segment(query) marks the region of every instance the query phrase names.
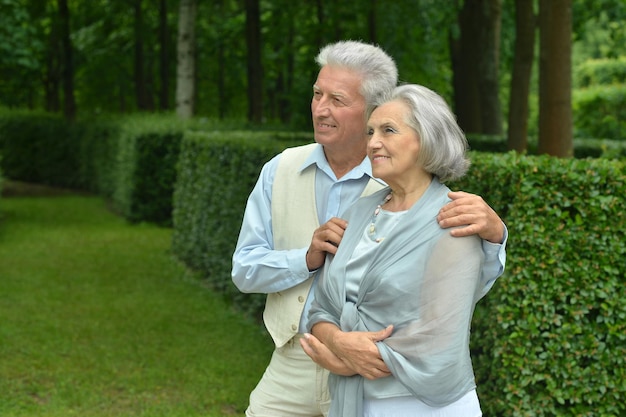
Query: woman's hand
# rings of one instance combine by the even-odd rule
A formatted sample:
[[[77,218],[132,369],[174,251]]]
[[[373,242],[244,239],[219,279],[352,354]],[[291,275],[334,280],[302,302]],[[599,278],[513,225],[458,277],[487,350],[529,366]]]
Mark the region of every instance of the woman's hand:
[[[309,338],[308,348],[314,347],[316,342],[322,345],[324,349],[318,347],[317,352],[312,353],[318,356],[313,356],[307,352],[315,362],[335,373],[329,366],[337,367],[340,371],[339,375],[353,375],[357,373],[366,378],[371,380],[389,376],[391,373],[382,359],[376,343],[389,337],[394,329],[392,325],[382,330],[374,332],[344,332],[332,323],[321,322],[314,325],[312,330],[317,338],[311,343],[312,334]],[[341,366],[336,362],[337,358],[342,362]],[[343,366],[347,366],[350,371],[348,373]],[[327,349],[332,356],[327,356]]]

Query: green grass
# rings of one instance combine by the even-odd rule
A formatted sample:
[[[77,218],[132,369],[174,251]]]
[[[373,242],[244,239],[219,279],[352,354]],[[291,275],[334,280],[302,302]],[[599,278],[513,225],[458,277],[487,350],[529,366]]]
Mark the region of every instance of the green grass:
[[[0,199],[0,415],[4,417],[131,416],[218,416],[243,415],[250,392],[260,377],[271,354],[272,344],[262,327],[232,310],[221,298],[202,286],[201,280],[186,271],[169,253],[171,230],[146,224],[132,225],[109,212],[99,197],[63,195],[54,197],[13,197]]]

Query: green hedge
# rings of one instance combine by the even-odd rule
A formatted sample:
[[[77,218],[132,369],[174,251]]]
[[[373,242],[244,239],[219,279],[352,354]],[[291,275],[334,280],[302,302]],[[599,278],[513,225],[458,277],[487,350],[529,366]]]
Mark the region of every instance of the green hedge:
[[[473,155],[474,164],[467,178],[458,184],[462,189],[483,195],[504,218],[510,231],[507,270],[492,291],[478,306],[473,324],[472,347],[480,398],[486,416],[617,416],[626,413],[626,297],[624,272],[626,268],[626,169],[623,161],[558,159],[547,157],[525,157],[506,153],[502,155]]]
[[[482,195],[506,221],[510,232],[507,269],[488,296],[478,304],[473,324],[472,353],[483,411],[489,416],[617,416],[626,413],[626,365],[626,298],[623,273],[626,269],[625,230],[626,171],[623,161],[599,160],[576,160],[506,154],[471,153],[473,164],[467,178],[450,186]],[[244,310],[256,315],[262,310],[264,295],[240,295],[230,280],[231,258],[235,246],[246,201],[263,164],[287,145],[262,134],[186,134],[183,139],[174,203],[174,223],[173,252],[187,264],[203,273],[209,285],[235,301]]]
[[[0,116],[0,149],[5,156],[1,163],[7,178],[23,181],[89,191],[104,196],[112,202],[112,207],[130,221],[147,221],[169,225],[171,221],[172,200],[180,142],[184,130],[192,126],[171,115],[137,115],[126,117],[102,117],[79,121],[69,125],[61,116],[46,113],[22,111],[1,111]],[[202,126],[201,121],[195,121],[194,127]]]
[[[175,118],[156,115],[143,115],[126,118],[121,126],[117,144],[116,165],[112,198],[114,205],[124,217],[133,222],[146,221],[167,225],[171,225],[173,191],[176,178],[176,165],[180,149],[180,143],[187,124]]]
[[[579,159],[592,158],[626,159],[626,140],[595,139],[593,138],[586,139],[580,138],[573,139],[574,149],[574,157]],[[467,134],[469,144],[471,150],[483,152],[504,153],[508,151],[507,144],[507,137],[499,135],[491,135]],[[531,137],[528,141],[528,149],[526,154],[531,155],[537,155],[537,137]]]
[[[79,175],[79,152],[78,141],[80,134],[80,129],[67,124],[60,116],[42,112],[14,111],[1,110],[0,115],[0,149],[3,154],[2,167],[7,178],[18,179],[22,181],[73,188],[84,188],[85,185]]]

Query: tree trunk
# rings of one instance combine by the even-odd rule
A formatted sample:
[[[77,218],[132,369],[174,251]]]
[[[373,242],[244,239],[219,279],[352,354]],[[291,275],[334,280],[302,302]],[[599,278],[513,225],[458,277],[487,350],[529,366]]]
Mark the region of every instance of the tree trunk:
[[[572,0],[540,0],[540,10],[539,14],[540,28],[539,111],[539,136],[538,153],[562,157],[573,157],[573,151],[571,93],[571,52]]]
[[[378,43],[377,38],[378,40],[377,27],[377,18],[378,14],[377,13],[376,0],[372,0],[369,2],[368,21],[369,42],[376,44]]]
[[[248,121],[255,123],[261,123],[263,118],[263,71],[261,57],[261,47],[260,10],[259,0],[246,0],[246,24],[245,28],[246,34],[247,55],[248,109]]]
[[[501,0],[466,0],[458,17],[458,22],[460,33],[458,39],[451,38],[451,57],[452,61],[455,110],[459,125],[468,133],[502,134],[502,119],[501,106],[499,100],[499,83],[498,78],[500,23],[501,17]]]
[[[159,92],[159,108],[166,111],[169,107],[169,78],[170,74],[169,67],[169,30],[167,20],[167,0],[160,0],[159,5],[159,42],[160,46],[159,57],[159,73],[160,77]]]
[[[58,24],[53,24],[50,31],[45,61],[46,63],[46,71],[43,80],[45,95],[45,110],[49,112],[59,112],[61,109],[61,102],[59,94],[59,90],[61,77],[61,65],[57,51],[59,50],[58,28]]]
[[[133,4],[134,12],[134,73],[135,95],[137,107],[140,110],[150,110],[147,90],[146,85],[146,78],[144,68],[144,46],[143,35],[144,31],[143,24],[143,19],[142,0],[135,0]]]
[[[61,81],[63,89],[63,103],[64,115],[67,120],[74,121],[76,114],[76,106],[74,94],[74,77],[73,56],[72,45],[70,37],[70,15],[68,7],[67,0],[58,0],[60,36],[61,46]]]
[[[529,109],[528,99],[534,52],[536,20],[533,10],[533,0],[516,0],[515,5],[516,33],[514,57],[510,93],[508,124],[508,149],[521,153],[527,150],[528,119]]]
[[[466,133],[480,133],[482,129],[481,113],[478,81],[479,75],[475,63],[480,51],[478,47],[479,32],[478,21],[476,16],[477,9],[475,4],[476,0],[467,0],[458,16],[459,35],[457,39],[451,36],[450,51],[453,74],[454,107],[459,125]]]
[[[195,22],[197,10],[196,0],[181,0],[180,4],[178,33],[177,52],[178,58],[177,65],[176,106],[176,113],[180,118],[187,119],[192,117],[194,112],[195,69]]]
[[[499,96],[499,67],[500,45],[501,19],[502,0],[482,0],[480,20],[478,25],[481,29],[480,33],[478,62],[479,88],[479,96],[481,103],[481,122],[482,128],[480,133],[496,135],[502,135],[502,114]]]

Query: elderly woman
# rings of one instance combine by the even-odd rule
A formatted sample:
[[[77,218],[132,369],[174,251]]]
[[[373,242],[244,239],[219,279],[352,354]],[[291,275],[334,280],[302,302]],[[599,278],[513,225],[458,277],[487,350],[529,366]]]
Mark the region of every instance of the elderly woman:
[[[453,237],[436,222],[437,213],[449,200],[443,181],[457,179],[464,175],[469,165],[465,155],[468,142],[442,97],[420,85],[404,85],[396,88],[391,96],[373,110],[368,122],[368,152],[374,176],[383,179],[388,187],[355,203],[346,214],[348,225],[337,253],[328,257],[309,317],[310,335],[302,342],[308,355],[330,370],[331,417],[364,416],[481,416],[469,351],[470,325],[474,308],[483,290],[480,279],[484,256],[478,236]],[[368,343],[379,352],[380,363],[373,363],[360,370],[352,363],[347,363],[341,349],[356,348],[360,336],[362,349],[367,349]],[[381,330],[378,340],[365,340],[369,332]],[[319,361],[323,355],[334,359]]]

